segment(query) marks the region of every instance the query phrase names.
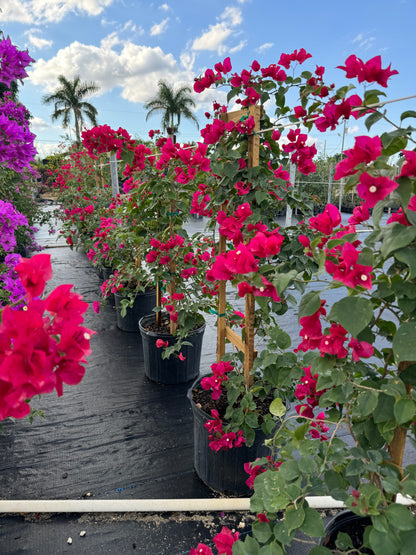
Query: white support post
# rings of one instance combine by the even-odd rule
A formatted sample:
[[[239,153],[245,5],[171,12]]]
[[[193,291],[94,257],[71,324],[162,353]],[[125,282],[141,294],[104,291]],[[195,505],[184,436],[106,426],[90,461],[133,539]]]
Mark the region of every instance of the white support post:
[[[112,192],[113,196],[116,196],[119,192],[118,175],[116,154],[111,152],[110,157],[110,168],[111,176]]]
[[[292,224],[292,207],[288,204],[287,203],[286,210],[286,214],[285,227],[290,227]],[[290,164],[290,182],[293,188],[295,186],[296,168],[296,164]]]

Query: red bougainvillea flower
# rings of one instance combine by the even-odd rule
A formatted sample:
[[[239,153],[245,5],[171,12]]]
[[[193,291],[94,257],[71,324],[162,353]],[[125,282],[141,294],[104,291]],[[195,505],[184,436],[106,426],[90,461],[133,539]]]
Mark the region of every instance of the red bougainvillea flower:
[[[247,474],[249,474],[249,477],[246,481],[246,485],[252,490],[254,486],[254,481],[257,476],[262,473],[269,469],[276,469],[278,470],[282,463],[273,460],[270,455],[266,457],[268,462],[264,465],[256,465],[256,462],[260,459],[257,459],[253,462],[249,462],[244,464],[244,469]],[[267,516],[265,520],[260,521],[268,522]],[[260,517],[260,515],[257,516]]]
[[[359,341],[355,338],[352,338],[347,346],[352,348],[353,350],[352,352],[353,360],[357,362],[362,358],[368,358],[372,356],[374,351],[374,347],[370,343],[363,341]]]
[[[387,221],[387,224],[394,222],[398,222],[403,225],[408,226],[410,225],[410,223],[406,216],[401,207],[400,207],[398,211],[390,216]],[[413,196],[410,200],[407,210],[416,211],[416,196]]]
[[[411,177],[416,177],[416,151],[401,150],[405,157],[405,162],[402,167],[400,175],[398,177],[406,176]]]
[[[232,546],[239,538],[239,532],[233,533],[228,527],[223,527],[220,533],[214,536],[213,540],[219,554],[224,555],[232,555]]]
[[[345,358],[348,353],[347,349],[344,347],[344,343],[346,340],[347,331],[339,324],[333,323],[330,328],[329,333],[324,335],[321,340],[319,345],[319,349],[322,357],[325,354],[335,355],[339,358]]]
[[[334,179],[336,180],[353,174],[357,172],[356,166],[360,164],[368,164],[373,161],[374,161],[381,155],[382,149],[382,143],[380,137],[359,136],[355,138],[354,148],[344,151],[346,158],[342,160],[337,164]]]
[[[280,301],[280,297],[278,296],[276,287],[263,276],[261,276],[261,279],[264,285],[263,287],[257,288],[258,287],[253,288],[253,292],[254,296],[260,296],[271,297],[273,301],[278,302]]]
[[[331,250],[328,257],[325,262],[325,268],[328,273],[332,275],[335,281],[339,281],[345,285],[354,288],[359,285],[369,290],[372,288],[372,284],[371,273],[373,269],[372,266],[366,265],[358,264],[359,252],[352,243],[346,242],[339,253],[338,249]],[[334,260],[330,259],[334,256]]]
[[[382,86],[387,88],[387,80],[393,75],[398,74],[398,70],[391,70],[391,64],[386,68],[382,70],[381,63],[381,56],[376,56],[365,63],[354,55],[350,55],[345,62],[345,66],[336,66],[346,72],[346,78],[353,78],[357,77],[359,83],[366,81],[369,83],[376,82]]]
[[[328,235],[332,234],[334,228],[338,226],[341,222],[341,215],[337,207],[331,204],[327,204],[323,212],[315,217],[311,217],[309,220],[309,227],[318,231],[323,234]]]
[[[323,305],[327,304],[325,300],[321,300],[321,306],[315,313],[309,316],[305,316],[300,319],[300,324],[302,328],[299,334],[303,339],[299,346],[293,351],[297,353],[300,349],[304,352],[318,348],[321,339],[323,335],[322,332],[322,326],[320,320],[320,315],[326,315],[326,311]]]
[[[157,339],[156,342],[156,347],[159,348],[167,347],[169,345],[168,341],[165,341],[161,339]]]
[[[376,177],[372,176],[366,172],[360,175],[360,180],[357,186],[357,194],[365,201],[364,206],[369,209],[374,207],[379,201],[385,198],[394,190],[398,187],[398,183],[384,176]]]
[[[250,241],[247,247],[254,255],[262,258],[266,258],[278,254],[284,239],[283,236],[278,233],[278,228],[272,232],[258,232]]]
[[[364,205],[361,205],[354,208],[352,216],[348,219],[348,223],[352,225],[357,225],[369,219],[370,215],[368,208]]]
[[[26,291],[28,301],[31,301],[34,297],[38,297],[43,293],[46,283],[52,276],[52,269],[50,260],[51,256],[50,254],[38,254],[29,259],[25,258],[21,259],[20,263],[16,265],[15,270],[18,274],[21,282]]]
[[[198,548],[191,548],[190,553],[190,555],[214,555],[211,549],[211,548],[204,544],[200,543],[199,543],[197,547]]]
[[[310,436],[315,439],[320,439],[320,441],[327,441],[328,437],[324,434],[330,429],[324,423],[325,414],[322,412],[317,415],[316,419],[311,423]]]

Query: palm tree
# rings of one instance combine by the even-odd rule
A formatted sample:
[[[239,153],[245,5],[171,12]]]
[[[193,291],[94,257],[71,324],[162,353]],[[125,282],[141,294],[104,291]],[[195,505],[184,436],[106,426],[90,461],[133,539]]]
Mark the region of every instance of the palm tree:
[[[53,121],[63,117],[63,128],[69,127],[71,112],[73,112],[75,123],[76,142],[81,143],[81,132],[84,122],[84,114],[88,118],[93,125],[97,125],[96,117],[98,112],[96,108],[90,103],[83,100],[84,97],[99,90],[99,87],[93,82],[81,82],[79,75],[75,76],[73,81],[67,79],[62,75],[58,75],[58,81],[60,86],[54,94],[46,95],[42,98],[42,103],[49,104],[54,103],[54,112],[51,117]]]
[[[173,134],[177,132],[182,116],[195,122],[199,130],[198,120],[192,112],[190,108],[195,108],[196,104],[190,95],[192,91],[188,86],[181,87],[175,92],[173,87],[163,80],[159,80],[158,85],[159,89],[157,95],[143,106],[148,112],[146,116],[146,121],[152,113],[158,111],[162,112],[162,119],[161,121],[163,129],[169,133]]]

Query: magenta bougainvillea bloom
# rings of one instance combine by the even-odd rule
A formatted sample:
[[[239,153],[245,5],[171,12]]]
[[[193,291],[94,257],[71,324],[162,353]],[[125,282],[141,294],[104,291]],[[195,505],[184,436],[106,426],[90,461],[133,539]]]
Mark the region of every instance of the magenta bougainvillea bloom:
[[[327,204],[323,212],[315,217],[311,217],[309,220],[309,227],[318,231],[326,235],[332,234],[334,228],[338,226],[341,222],[341,215],[337,207],[331,204]]]
[[[12,81],[21,80],[27,76],[26,67],[36,60],[30,57],[27,51],[19,51],[11,42],[9,37],[0,41],[0,82],[5,83],[9,88]]]
[[[40,254],[29,259],[22,258],[20,262],[15,268],[15,269],[19,276],[19,278],[27,293],[27,297],[29,301],[35,297],[40,296],[44,290],[46,283],[52,276],[52,269],[50,260],[51,256],[48,254]]]
[[[320,342],[319,347],[320,352],[322,357],[326,353],[331,355],[335,355],[339,358],[343,358],[347,356],[348,352],[344,345],[344,344],[347,339],[347,331],[340,324],[334,323],[330,326],[329,334],[324,334]]]
[[[385,198],[394,190],[398,187],[398,183],[384,176],[375,177],[365,172],[360,175],[360,180],[357,186],[357,194],[365,201],[364,206],[369,209],[374,207],[379,201]]]
[[[239,538],[239,532],[232,532],[228,527],[223,527],[220,533],[214,536],[213,540],[216,547],[219,553],[223,555],[232,555],[232,546]]]
[[[374,351],[374,347],[369,343],[365,341],[359,341],[355,338],[352,338],[347,346],[352,348],[352,354],[353,360],[357,362],[362,358],[368,358],[372,356]]]
[[[345,66],[336,66],[346,72],[346,78],[353,78],[357,77],[359,83],[366,81],[369,83],[376,82],[382,86],[387,88],[387,80],[393,75],[398,74],[398,70],[391,70],[391,63],[387,68],[383,69],[381,66],[381,56],[378,55],[364,63],[361,59],[354,55],[350,55],[345,62]]]
[[[401,172],[398,177],[406,176],[411,177],[416,177],[416,151],[401,150],[405,158],[405,162],[402,167]]]
[[[353,215],[348,219],[348,223],[352,225],[356,225],[368,220],[370,216],[370,215],[369,211],[367,207],[363,205],[362,205],[355,207],[353,210]]]
[[[372,288],[372,281],[371,274],[373,266],[358,264],[359,252],[352,243],[346,242],[342,247],[341,251],[337,248],[327,252],[332,258],[328,257],[325,262],[325,268],[329,274],[333,275],[333,279],[353,288],[359,285],[368,290]]]
[[[380,137],[359,136],[355,138],[354,148],[344,151],[346,158],[342,160],[337,164],[334,179],[336,180],[357,173],[356,166],[360,164],[368,164],[373,161],[374,161],[381,155],[382,149],[382,143]]]

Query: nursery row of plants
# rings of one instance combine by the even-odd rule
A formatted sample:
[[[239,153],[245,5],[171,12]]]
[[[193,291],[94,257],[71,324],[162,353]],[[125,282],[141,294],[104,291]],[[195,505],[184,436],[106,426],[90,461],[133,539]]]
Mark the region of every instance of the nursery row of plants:
[[[416,117],[416,112],[406,109],[394,129],[375,136],[359,136],[336,167],[335,180],[346,179],[346,191],[355,189],[361,201],[345,225],[337,208],[329,203],[320,214],[312,216],[312,200],[305,191],[295,191],[288,171],[293,164],[303,176],[314,173],[316,148],[307,141],[311,129],[323,132],[351,118],[362,119],[368,130],[388,115],[376,106],[386,94],[368,85],[387,87],[387,80],[397,73],[376,57],[366,62],[351,55],[340,68],[349,82],[346,86],[325,85],[325,67],[306,70],[312,56],[302,49],[281,55],[277,63],[264,67],[255,60],[248,69],[234,72],[229,57],[195,80],[194,92],[216,87],[226,91],[226,104],[215,103],[197,144],[179,144],[157,132],[149,132],[152,143],[140,144],[125,130],[104,125],[82,132],[83,145],[73,150],[55,175],[63,232],[70,247],[84,249],[92,264],[103,272],[102,300],[94,303],[96,313],[111,294],[121,297],[121,317],[142,295],[154,295],[152,316],[140,320],[147,376],[157,382],[189,381],[199,376],[199,358],[195,335],[202,336],[205,314],[217,316],[218,348],[212,359],[211,374],[195,381],[189,394],[196,422],[202,412],[200,428],[195,427],[195,469],[211,488],[232,491],[234,486],[218,482],[223,476],[239,474],[251,492],[251,509],[257,516],[251,535],[244,538],[224,528],[213,540],[219,554],[283,554],[300,532],[315,539],[326,536],[320,513],[307,503],[310,496],[331,495],[361,519],[364,547],[354,545],[348,534],[340,533],[334,543],[312,547],[311,554],[324,554],[336,549],[357,553],[366,548],[377,554],[413,554],[416,537],[415,515],[396,496],[416,497],[416,464],[402,466],[405,443],[415,441],[416,309],[416,153],[413,127],[404,125]],[[2,397],[10,408],[1,417],[25,415],[15,408],[28,405],[44,363],[51,371],[44,393],[81,380],[92,330],[80,330],[85,303],[64,286],[74,317],[70,339],[61,327],[63,304],[53,299],[38,300],[51,268],[39,255],[31,260],[36,273],[24,274],[30,262],[23,260],[16,269],[28,290],[26,310],[3,309],[0,329]],[[37,362],[20,363],[18,380],[10,360],[16,353],[16,337],[27,333],[41,307],[53,316],[37,323],[48,328],[36,346]],[[281,324],[281,316],[295,308],[299,318],[300,338],[295,346]],[[123,192],[113,197],[109,177],[109,153],[116,154]],[[304,215],[302,223],[278,228],[275,215],[288,207]],[[188,223],[193,216],[204,217],[205,231],[191,236]],[[68,358],[54,367],[52,340]],[[384,207],[392,200],[401,208],[384,222]],[[212,547],[199,544],[190,553],[212,554]],[[328,307],[326,291],[336,289],[337,301]],[[16,315],[27,323],[26,332],[16,331]],[[78,358],[68,360],[78,339]],[[351,435],[351,442],[338,434],[343,429]],[[262,347],[257,353],[255,339],[260,338]],[[289,402],[296,411],[288,413]]]

